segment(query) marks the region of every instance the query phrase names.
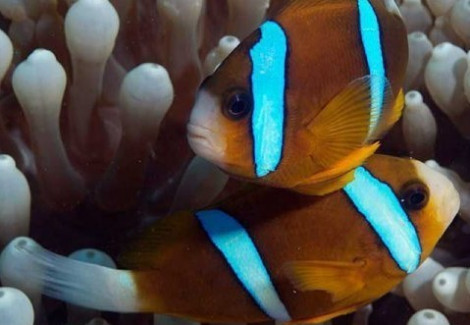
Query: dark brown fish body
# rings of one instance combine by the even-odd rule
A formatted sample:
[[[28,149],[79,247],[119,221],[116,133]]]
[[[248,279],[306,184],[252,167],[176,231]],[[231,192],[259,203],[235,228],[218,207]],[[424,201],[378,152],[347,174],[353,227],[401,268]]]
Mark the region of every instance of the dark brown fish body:
[[[406,274],[398,269],[375,234],[371,232],[367,222],[354,211],[343,193],[338,192],[328,196],[327,200],[271,189],[261,189],[252,194],[252,204],[243,201],[243,206],[223,206],[222,209],[239,220],[244,225],[257,246],[279,295],[294,320],[308,319],[362,305],[386,293],[403,279]],[[183,213],[171,218],[178,218],[177,223],[184,225],[184,230],[180,229],[176,237],[160,239],[167,245],[154,250],[154,259],[148,260],[149,255],[142,255],[147,261],[137,261],[138,267],[147,270],[151,268],[156,270],[135,274],[135,280],[141,294],[140,300],[147,303],[146,310],[193,318],[200,321],[229,322],[257,322],[270,319],[254,302],[252,298],[234,275],[217,249],[208,239],[206,234],[192,213]],[[284,264],[290,261],[323,260],[330,261],[333,257],[341,261],[367,260],[367,267],[362,275],[368,282],[364,292],[358,293],[338,303],[332,303],[330,294],[324,291],[301,292],[295,289],[282,271]],[[255,202],[272,202],[286,202],[279,216],[279,204],[259,206]],[[162,300],[155,299],[157,293],[162,296]],[[241,204],[235,200],[234,205]]]
[[[285,190],[258,187],[254,190],[245,192],[224,202],[215,208],[234,218],[244,227],[257,248],[277,292],[292,320],[313,320],[318,321],[351,311],[385,294],[401,281],[407,273],[400,269],[381,240],[343,190],[322,197],[308,196]],[[180,316],[208,322],[257,322],[271,318],[258,305],[248,291],[234,273],[221,252],[209,239],[196,214],[189,212],[182,212],[159,221],[138,240],[123,257],[124,266],[137,271],[133,273],[143,310]],[[439,196],[443,194],[432,193],[434,184],[430,184],[430,200],[422,210],[407,210],[408,215],[418,231],[422,248],[420,263],[426,258],[452,217],[440,214],[453,215],[455,211],[443,213],[433,195]],[[366,168],[380,179],[385,179],[397,195],[403,192],[408,180],[423,179],[423,170],[430,172],[422,163],[383,156],[374,156]],[[285,266],[294,261],[316,261],[315,268],[326,270],[318,290],[302,291],[293,286]],[[400,171],[392,176],[390,170]]]
[[[117,270],[81,262],[55,254],[24,238],[15,239],[0,257],[0,276],[4,279],[15,280],[29,287],[41,287],[45,295],[94,309],[121,312],[147,312],[175,315],[204,322],[256,322],[272,319],[287,322],[320,322],[355,310],[388,292],[427,257],[459,209],[459,196],[449,180],[420,162],[377,155],[355,171],[355,179],[342,190],[320,197],[305,195],[282,189],[256,187],[243,191],[213,207],[194,212],[182,212],[160,219],[128,246],[119,261],[128,270]]]
[[[271,55],[277,45],[269,48],[271,40],[263,42],[263,26],[242,42],[203,85],[188,125],[188,138],[194,151],[236,177],[277,187],[294,188],[306,182],[318,183],[316,176],[333,168],[338,164],[346,165],[340,169],[343,174],[355,168],[376,150],[371,144],[382,136],[400,116],[402,105],[401,89],[408,59],[406,30],[401,18],[387,7],[382,0],[366,0],[373,12],[372,17],[377,20],[378,31],[371,37],[361,29],[359,0],[299,0],[288,2],[273,12],[267,21],[276,24],[285,33],[286,50],[283,107],[283,140],[263,145],[269,148],[281,145],[279,161],[257,170],[264,162],[256,157],[256,142],[264,141],[277,131],[262,131],[258,141],[254,124],[267,124],[274,114],[269,113],[259,122],[253,122],[256,108],[244,118],[229,119],[223,111],[227,103],[232,103],[233,91],[240,91],[255,102],[260,90],[256,89],[253,75],[256,63],[252,50],[263,44],[267,56]],[[383,110],[377,118],[377,124],[369,123],[374,91],[368,88],[357,92],[358,85],[351,86],[352,82],[368,76],[380,75],[387,80]],[[349,87],[358,94],[348,97],[341,92]],[[327,174],[322,180],[330,180],[342,173]],[[369,44],[377,44],[380,52],[368,49]],[[320,118],[320,112],[328,110],[327,117]],[[338,97],[343,103],[337,103],[327,107]],[[362,102],[349,111],[344,105],[355,105]],[[311,191],[299,190],[303,192],[321,193],[315,189]],[[270,109],[259,104],[258,110]],[[341,128],[348,134],[339,135]],[[276,69],[272,77],[280,74]],[[272,95],[263,93],[260,98]],[[376,38],[380,39],[379,44],[374,43]],[[369,19],[366,13],[361,18]],[[324,192],[332,192],[331,187]]]

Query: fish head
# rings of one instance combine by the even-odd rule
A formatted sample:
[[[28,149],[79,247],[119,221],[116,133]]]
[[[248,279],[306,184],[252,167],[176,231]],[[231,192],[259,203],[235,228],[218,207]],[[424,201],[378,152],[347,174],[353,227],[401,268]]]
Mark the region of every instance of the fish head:
[[[447,177],[431,168],[419,161],[412,159],[403,159],[392,157],[378,155],[374,155],[366,164],[367,168],[375,175],[386,182],[392,189],[417,232],[421,248],[421,253],[420,262],[427,258],[436,244],[459,211],[460,205],[460,199],[459,194],[451,182]]]
[[[197,154],[213,162],[227,172],[235,176],[253,179],[262,178],[277,170],[284,154],[285,126],[287,112],[286,95],[286,86],[287,62],[289,50],[287,34],[280,22],[267,20],[235,49],[233,53],[225,60],[214,74],[204,83],[199,92],[198,98],[191,114],[188,126],[188,139],[191,147]],[[211,136],[201,136],[202,130]]]
[[[216,71],[203,82],[198,92],[187,126],[187,138],[190,146],[196,154],[213,163],[230,174],[250,178],[255,177],[253,163],[253,141],[251,121],[253,110],[253,98],[251,86],[251,75],[252,65],[249,55],[250,48],[259,36],[260,32],[256,31],[246,39],[219,65]]]

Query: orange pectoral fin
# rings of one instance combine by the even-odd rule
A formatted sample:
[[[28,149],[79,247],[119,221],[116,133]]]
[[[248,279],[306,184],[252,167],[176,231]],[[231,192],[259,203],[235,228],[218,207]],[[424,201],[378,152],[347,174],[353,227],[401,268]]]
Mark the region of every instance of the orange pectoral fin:
[[[306,124],[306,128],[309,133],[309,138],[311,142],[311,154],[317,164],[327,168],[336,163],[352,152],[375,141],[395,123],[401,115],[403,104],[403,92],[401,91],[395,101],[389,81],[384,77],[369,75],[351,82],[338,94],[312,119]],[[377,99],[373,96],[372,85],[383,85],[382,101],[377,104]]]
[[[300,262],[291,262],[285,265],[284,269],[287,276],[295,288],[301,291],[319,290],[328,292],[331,296],[333,302],[342,300],[360,291],[365,285],[362,275],[365,262],[349,262],[327,261],[304,261]]]
[[[312,153],[316,163],[326,168],[328,168],[339,161],[350,153],[366,144],[366,140],[369,133],[369,128],[371,120],[371,104],[370,77],[364,77],[355,80],[349,84],[327,104],[315,118],[307,123],[306,128],[308,130],[311,143]]]

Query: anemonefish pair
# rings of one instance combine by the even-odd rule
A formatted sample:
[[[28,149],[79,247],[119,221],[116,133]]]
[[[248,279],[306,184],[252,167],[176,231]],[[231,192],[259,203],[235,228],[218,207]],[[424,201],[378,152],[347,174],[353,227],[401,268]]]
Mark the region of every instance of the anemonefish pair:
[[[42,287],[45,295],[95,309],[122,312],[150,312],[174,315],[205,322],[256,322],[271,319],[287,322],[319,322],[354,310],[386,293],[417,268],[429,254],[459,209],[459,196],[449,180],[418,161],[375,155],[363,166],[355,170],[355,178],[342,190],[323,196],[310,196],[283,189],[255,186],[239,193],[213,207],[195,212],[181,212],[161,219],[141,235],[122,256],[121,263],[132,270],[116,270],[77,261],[57,255],[44,249],[30,239],[20,238],[13,240],[0,258],[0,278],[34,288]]]
[[[339,189],[352,179],[354,168],[362,164],[378,147],[378,140],[400,117],[403,105],[402,85],[408,58],[406,29],[393,0],[293,0],[282,2],[268,19],[236,49],[202,85],[188,124],[188,140],[195,153],[212,162],[233,176],[277,187],[290,188],[307,194],[323,194]]]

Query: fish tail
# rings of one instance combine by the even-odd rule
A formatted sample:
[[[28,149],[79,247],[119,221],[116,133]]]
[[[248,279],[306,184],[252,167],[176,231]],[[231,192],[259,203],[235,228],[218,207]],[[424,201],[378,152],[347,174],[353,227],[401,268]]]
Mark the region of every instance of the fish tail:
[[[45,249],[28,237],[18,237],[9,244],[0,257],[0,277],[3,282],[26,288],[34,288],[47,296],[81,306],[94,309],[117,312],[142,312],[145,308],[139,297],[138,291],[133,276],[133,272],[124,270],[118,270],[78,261],[56,254]]]

